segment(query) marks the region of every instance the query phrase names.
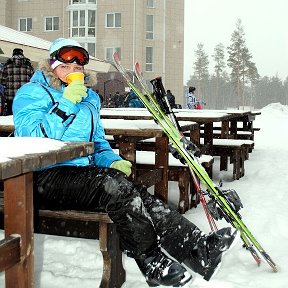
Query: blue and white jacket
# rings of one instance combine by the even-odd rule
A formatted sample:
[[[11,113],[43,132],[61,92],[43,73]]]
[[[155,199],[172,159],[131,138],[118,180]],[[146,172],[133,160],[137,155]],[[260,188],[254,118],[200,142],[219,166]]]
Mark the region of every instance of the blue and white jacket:
[[[95,165],[103,167],[109,167],[115,161],[123,159],[119,155],[115,154],[111,148],[108,142],[104,137],[104,130],[100,118],[100,100],[97,94],[91,89],[87,89],[87,97],[77,104],[74,104],[70,101],[62,97],[65,86],[59,82],[58,86],[54,85],[53,73],[45,72],[41,70],[36,70],[29,83],[22,86],[17,92],[13,102],[13,117],[15,128],[15,137],[27,136],[36,137],[46,137],[59,140],[66,142],[73,142],[77,141],[84,142],[94,142],[95,151],[93,155],[85,156],[58,164],[59,165],[73,165],[78,166]]]

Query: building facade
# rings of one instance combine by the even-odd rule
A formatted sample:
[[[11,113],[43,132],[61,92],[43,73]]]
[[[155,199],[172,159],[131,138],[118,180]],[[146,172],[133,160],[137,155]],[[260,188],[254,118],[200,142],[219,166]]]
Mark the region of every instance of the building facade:
[[[72,37],[88,50],[89,54],[100,59],[112,60],[113,51],[118,51],[122,63],[126,68],[131,69],[136,61],[140,63],[144,78],[148,80],[161,76],[166,89],[170,89],[176,98],[176,103],[182,104],[183,86],[184,44],[184,0],[55,0],[0,0],[0,24],[25,33],[51,41],[59,37]]]

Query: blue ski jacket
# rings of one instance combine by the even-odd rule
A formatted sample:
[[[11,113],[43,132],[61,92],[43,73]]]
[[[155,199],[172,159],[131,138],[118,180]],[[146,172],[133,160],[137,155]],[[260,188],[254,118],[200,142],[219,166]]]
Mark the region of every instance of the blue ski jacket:
[[[15,128],[15,137],[19,136],[46,137],[67,142],[81,141],[82,142],[94,142],[94,146],[95,150],[93,155],[85,156],[61,163],[56,165],[74,165],[78,166],[95,165],[103,167],[109,167],[115,161],[123,159],[120,156],[114,153],[104,135],[104,129],[101,122],[100,115],[100,100],[97,94],[91,89],[87,89],[87,97],[77,104],[74,104],[69,100],[62,97],[65,86],[63,85],[58,89],[53,88],[49,83],[51,79],[40,70],[36,70],[29,82],[21,87],[17,92],[13,102],[13,117]]]

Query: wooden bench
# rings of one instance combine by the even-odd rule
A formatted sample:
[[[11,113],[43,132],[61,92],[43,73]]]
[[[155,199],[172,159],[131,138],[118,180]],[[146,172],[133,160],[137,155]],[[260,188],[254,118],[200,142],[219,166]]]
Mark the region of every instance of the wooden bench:
[[[260,128],[254,128],[252,124],[248,125],[244,125],[243,123],[237,123],[237,139],[246,140],[250,140],[254,141],[255,133],[255,131],[260,131]],[[221,138],[221,126],[217,126],[217,122],[216,124],[213,128],[213,138]],[[204,133],[204,132],[201,128],[200,132],[200,136],[203,137]],[[234,136],[229,134],[228,137],[232,139],[235,138]],[[231,126],[230,128],[230,134],[231,132]]]
[[[106,213],[67,210],[63,211],[39,210],[40,211],[35,211],[34,224],[35,233],[54,235],[69,237],[66,231],[73,231],[71,237],[90,239],[99,239],[99,244],[103,259],[103,270],[101,282],[99,287],[104,288],[110,288],[121,287],[124,282],[125,282],[126,276],[122,261],[122,253],[119,247],[119,240],[115,225]],[[0,192],[0,228],[3,228],[3,192]]]
[[[174,181],[178,182],[179,194],[178,211],[183,214],[192,207],[196,207],[199,202],[198,198],[188,166],[181,163],[178,159],[174,158],[170,153],[169,158],[168,177],[169,181]],[[136,151],[136,169],[137,177],[142,176],[140,175],[147,172],[147,170],[154,169],[155,161],[155,152],[151,151]],[[211,155],[204,155],[200,158],[200,162],[207,172],[212,178],[212,170],[214,159]],[[168,199],[164,199],[166,203],[168,202]]]
[[[227,139],[213,139],[213,156],[220,156],[220,171],[228,171],[228,156],[230,159],[230,163],[233,164],[233,180],[237,180],[244,176],[245,174],[244,161],[249,158],[249,154],[252,150],[254,146],[254,141],[249,140]],[[203,139],[200,140],[201,144],[204,143]]]

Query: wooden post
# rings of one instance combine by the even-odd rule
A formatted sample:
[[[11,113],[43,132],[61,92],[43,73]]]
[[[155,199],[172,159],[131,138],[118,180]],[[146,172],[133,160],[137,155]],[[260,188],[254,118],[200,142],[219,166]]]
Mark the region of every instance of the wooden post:
[[[155,184],[155,195],[164,202],[167,203],[168,201],[168,167],[169,165],[168,160],[169,156],[168,145],[169,142],[168,137],[164,136],[162,137],[156,137],[155,150],[155,168],[163,168],[163,176],[162,181],[159,182]]]
[[[32,172],[12,178],[11,178],[4,181],[4,220],[5,238],[13,234],[18,234],[21,238],[20,263],[19,263],[5,271],[6,288],[30,288],[34,286],[34,261],[33,252],[34,248],[33,229],[33,174]]]

